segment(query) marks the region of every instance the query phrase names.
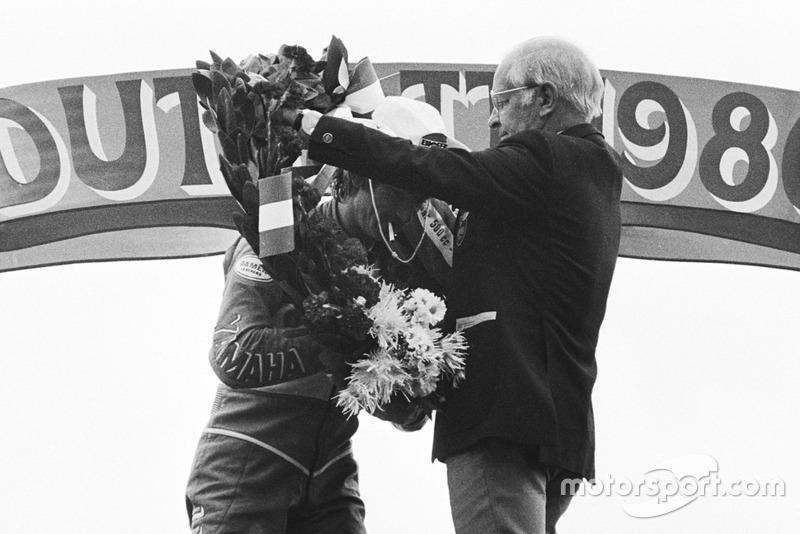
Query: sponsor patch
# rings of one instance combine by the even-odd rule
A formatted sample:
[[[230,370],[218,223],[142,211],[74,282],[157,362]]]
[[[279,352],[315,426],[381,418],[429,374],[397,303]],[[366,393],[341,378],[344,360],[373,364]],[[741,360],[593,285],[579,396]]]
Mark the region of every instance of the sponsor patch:
[[[443,134],[432,133],[426,135],[421,138],[420,143],[421,146],[434,146],[442,148],[448,148],[447,137]]]
[[[271,282],[272,278],[264,269],[262,264],[258,257],[254,255],[248,255],[240,258],[235,265],[234,270],[236,273],[246,279],[263,283]]]

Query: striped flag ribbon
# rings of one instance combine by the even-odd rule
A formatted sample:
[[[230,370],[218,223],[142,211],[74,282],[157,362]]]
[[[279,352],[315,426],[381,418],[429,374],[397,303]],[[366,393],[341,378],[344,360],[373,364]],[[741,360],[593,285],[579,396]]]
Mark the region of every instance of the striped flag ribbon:
[[[341,40],[333,36],[326,52],[326,65],[323,77],[326,93],[332,97],[343,94],[345,95],[344,103],[351,108],[354,113],[362,116],[371,113],[380,103],[385,96],[375,69],[368,57],[364,57],[350,70],[348,63],[348,55],[346,47]]]
[[[350,76],[349,83],[345,91],[345,102],[355,113],[364,115],[373,112],[385,97],[377,74],[369,59],[365,57],[355,66]]]
[[[343,93],[349,84],[348,57],[346,48],[341,40],[333,35],[331,41],[326,50],[326,65],[323,77],[325,89],[326,93],[332,97],[337,94]]]
[[[292,175],[289,171],[281,174],[264,178],[258,180],[259,198],[259,237],[260,257],[266,257],[289,252],[294,249],[294,217],[292,195]]]

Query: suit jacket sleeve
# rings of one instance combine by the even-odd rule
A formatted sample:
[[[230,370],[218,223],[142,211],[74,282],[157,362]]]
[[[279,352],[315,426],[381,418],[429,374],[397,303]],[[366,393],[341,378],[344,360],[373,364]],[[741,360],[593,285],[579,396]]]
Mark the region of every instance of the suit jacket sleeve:
[[[516,214],[530,216],[530,207],[542,198],[542,184],[530,178],[534,176],[545,178],[553,175],[551,151],[542,136],[514,137],[503,141],[497,147],[475,152],[463,150],[415,146],[408,140],[392,137],[381,132],[347,120],[323,116],[310,136],[309,158],[341,167],[391,185],[441,199],[463,209],[501,210],[507,215]]]

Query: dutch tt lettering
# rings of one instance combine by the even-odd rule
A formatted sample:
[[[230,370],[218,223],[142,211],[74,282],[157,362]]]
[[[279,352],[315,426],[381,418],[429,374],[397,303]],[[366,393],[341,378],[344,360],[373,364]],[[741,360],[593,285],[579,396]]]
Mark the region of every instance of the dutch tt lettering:
[[[89,109],[86,104],[93,101],[91,90],[84,85],[61,87],[58,90],[66,116],[75,172],[79,179],[102,196],[116,200],[128,200],[138,197],[152,184],[158,169],[158,147],[155,130],[152,89],[142,80],[117,81],[115,85],[121,103],[125,136],[121,154],[113,160],[106,156],[98,131],[90,129],[87,124],[97,124],[96,108]]]
[[[7,142],[0,142],[0,208],[30,204],[43,199],[55,191],[59,181],[62,171],[57,143],[52,133],[40,116],[30,108],[13,100],[0,97],[0,138]],[[34,151],[23,151],[24,156],[20,159],[20,155],[15,149],[10,130],[19,130],[33,145]],[[34,176],[25,176],[24,169],[39,169]],[[22,141],[21,135],[16,138]]]

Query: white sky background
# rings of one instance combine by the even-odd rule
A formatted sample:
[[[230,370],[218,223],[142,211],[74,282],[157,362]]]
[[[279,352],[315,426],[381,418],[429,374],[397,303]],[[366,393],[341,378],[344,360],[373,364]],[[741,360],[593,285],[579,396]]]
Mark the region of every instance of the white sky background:
[[[188,533],[182,495],[195,447],[209,412],[216,382],[206,358],[222,288],[221,256],[201,259],[71,265],[0,274],[0,514],[3,533]],[[795,1],[544,2],[216,1],[173,2],[144,0],[132,2],[4,0],[0,25],[0,87],[63,78],[192,67],[196,59],[208,59],[208,49],[239,60],[252,52],[275,52],[281,43],[305,45],[315,58],[334,33],[343,40],[353,60],[367,55],[375,62],[496,63],[508,47],[533,35],[558,34],[585,46],[601,68],[742,82],[800,91],[797,29],[800,7]],[[561,523],[560,533],[641,533],[794,532],[800,516],[800,469],[796,451],[800,430],[796,409],[800,405],[797,306],[800,295],[800,272],[745,266],[675,263],[620,259],[598,350],[599,376],[595,392],[598,477],[638,479],[661,462],[689,453],[708,454],[718,461],[720,479],[784,479],[787,497],[705,497],[664,517],[635,519],[623,513],[620,495],[576,498]],[[430,463],[431,426],[416,434],[404,434],[363,415],[355,443],[370,533],[452,533],[443,465]]]

